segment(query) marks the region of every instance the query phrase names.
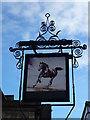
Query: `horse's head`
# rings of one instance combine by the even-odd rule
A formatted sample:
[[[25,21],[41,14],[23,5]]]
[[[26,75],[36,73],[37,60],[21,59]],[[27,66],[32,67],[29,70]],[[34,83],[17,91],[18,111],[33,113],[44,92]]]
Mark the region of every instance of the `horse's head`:
[[[44,62],[40,62],[38,71],[42,70],[40,69],[44,70],[49,66],[45,63]]]

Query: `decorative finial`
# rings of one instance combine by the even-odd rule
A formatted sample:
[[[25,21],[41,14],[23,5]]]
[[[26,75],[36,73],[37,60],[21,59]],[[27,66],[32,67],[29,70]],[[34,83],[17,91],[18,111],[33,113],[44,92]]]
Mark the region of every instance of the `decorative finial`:
[[[45,16],[47,19],[47,21],[50,16],[50,14],[48,13],[46,13]]]

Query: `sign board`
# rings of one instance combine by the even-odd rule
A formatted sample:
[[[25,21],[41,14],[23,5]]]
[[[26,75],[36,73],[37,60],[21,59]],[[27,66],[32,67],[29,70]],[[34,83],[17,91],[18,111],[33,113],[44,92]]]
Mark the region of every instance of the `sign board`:
[[[41,54],[26,54],[25,59],[25,63],[24,78],[23,95],[23,100],[31,102],[69,102],[69,64],[68,53],[62,53],[64,54],[59,53],[55,53],[43,54],[39,53]]]

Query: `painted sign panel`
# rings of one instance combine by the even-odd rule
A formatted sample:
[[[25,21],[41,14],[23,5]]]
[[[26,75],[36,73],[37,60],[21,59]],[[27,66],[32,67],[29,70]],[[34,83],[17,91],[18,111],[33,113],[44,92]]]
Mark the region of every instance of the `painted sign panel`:
[[[69,101],[69,69],[68,58],[68,54],[40,54],[36,55],[32,54],[26,54],[25,60],[25,64],[24,81],[23,98],[24,100],[33,101],[47,101],[45,102],[54,101]]]

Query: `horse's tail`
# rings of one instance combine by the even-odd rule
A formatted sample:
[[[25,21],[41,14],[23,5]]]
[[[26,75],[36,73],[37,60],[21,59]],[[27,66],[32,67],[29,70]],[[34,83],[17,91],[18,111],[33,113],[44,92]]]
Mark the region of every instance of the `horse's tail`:
[[[63,68],[59,67],[54,68],[57,70],[63,70]]]

